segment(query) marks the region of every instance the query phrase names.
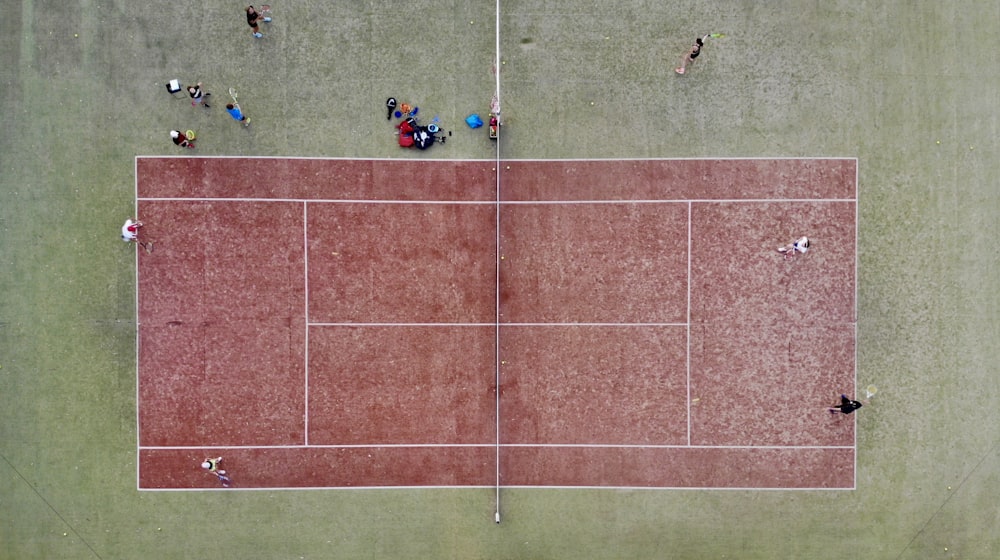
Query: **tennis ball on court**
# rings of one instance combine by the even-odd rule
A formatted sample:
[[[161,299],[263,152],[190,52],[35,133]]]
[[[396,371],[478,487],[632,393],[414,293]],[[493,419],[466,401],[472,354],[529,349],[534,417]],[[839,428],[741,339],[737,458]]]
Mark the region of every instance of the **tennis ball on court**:
[[[940,143],[941,143],[939,139],[938,141],[937,139],[936,144],[940,145]]]
[[[506,166],[506,169],[509,170],[510,168],[510,166]]]
[[[470,25],[474,24],[474,21],[470,21]]]
[[[970,150],[974,150],[974,146],[970,146],[969,150],[970,148]]]
[[[78,34],[74,34],[74,37],[77,38],[80,36]]]

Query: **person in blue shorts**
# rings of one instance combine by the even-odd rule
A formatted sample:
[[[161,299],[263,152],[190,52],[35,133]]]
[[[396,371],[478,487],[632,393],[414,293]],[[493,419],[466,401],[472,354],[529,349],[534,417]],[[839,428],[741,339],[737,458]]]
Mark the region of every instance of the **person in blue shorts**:
[[[239,106],[231,103],[226,105],[226,110],[234,120],[241,122],[246,126],[249,126],[250,122],[249,118],[243,114]]]

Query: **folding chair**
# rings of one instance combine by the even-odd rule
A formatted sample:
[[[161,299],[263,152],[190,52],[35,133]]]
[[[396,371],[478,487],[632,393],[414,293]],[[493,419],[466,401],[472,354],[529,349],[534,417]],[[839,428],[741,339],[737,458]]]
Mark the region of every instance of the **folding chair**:
[[[176,97],[178,93],[181,93],[181,97],[183,98],[183,94],[182,92],[183,88],[178,79],[172,79],[166,84],[166,88],[168,92],[174,97]]]

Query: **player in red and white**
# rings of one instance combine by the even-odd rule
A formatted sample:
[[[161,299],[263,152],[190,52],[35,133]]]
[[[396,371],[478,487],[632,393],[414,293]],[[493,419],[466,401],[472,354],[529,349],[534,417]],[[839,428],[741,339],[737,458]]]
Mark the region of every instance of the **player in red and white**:
[[[141,246],[149,252],[152,252],[153,248],[153,242],[144,242],[139,240],[139,230],[144,224],[140,221],[129,218],[125,222],[121,229],[123,242],[129,243],[134,242]]]

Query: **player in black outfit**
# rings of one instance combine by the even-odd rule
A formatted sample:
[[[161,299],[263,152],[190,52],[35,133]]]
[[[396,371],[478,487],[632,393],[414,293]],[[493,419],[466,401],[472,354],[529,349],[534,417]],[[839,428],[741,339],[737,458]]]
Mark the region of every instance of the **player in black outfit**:
[[[842,394],[841,397],[841,404],[829,408],[830,413],[835,413],[839,412],[843,414],[850,414],[863,406],[861,402],[849,399],[847,396]]]

